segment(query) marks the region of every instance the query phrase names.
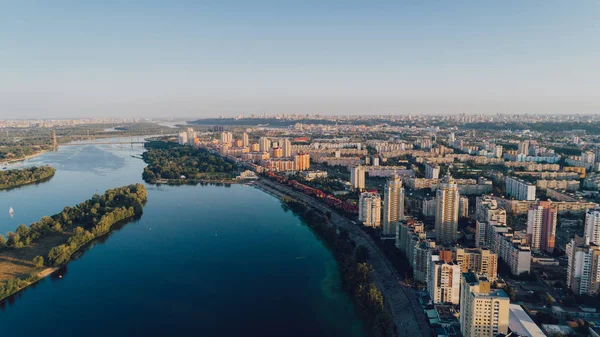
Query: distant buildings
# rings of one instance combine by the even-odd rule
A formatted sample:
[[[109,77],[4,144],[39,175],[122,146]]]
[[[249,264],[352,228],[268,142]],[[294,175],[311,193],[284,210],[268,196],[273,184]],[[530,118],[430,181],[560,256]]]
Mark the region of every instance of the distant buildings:
[[[291,141],[287,138],[286,138],[282,140],[282,144],[281,147],[283,151],[283,157],[284,157],[288,158],[292,156],[292,146]]]
[[[271,142],[269,138],[265,137],[261,137],[259,140],[259,151],[262,152],[270,152],[271,148]]]
[[[535,200],[536,196],[536,186],[514,177],[505,177],[505,188],[507,196],[513,197],[519,200]]]
[[[541,201],[531,206],[528,213],[527,236],[527,240],[532,250],[537,251],[553,252],[555,244],[555,240],[557,220],[557,209],[549,202],[545,201]]]
[[[308,170],[310,167],[310,158],[309,154],[300,153],[295,155],[294,154],[293,158],[295,170],[300,171]]]
[[[440,167],[434,164],[430,163],[426,163],[425,166],[425,178],[430,179],[439,179],[440,169]]]
[[[402,181],[398,175],[394,175],[388,179],[384,187],[383,235],[396,235],[396,227],[399,221],[404,219],[404,189],[402,186]]]
[[[469,202],[467,197],[460,196],[459,199],[459,218],[465,218],[469,216],[469,210],[468,212],[469,206]]]
[[[222,132],[221,135],[221,144],[232,144],[233,142],[233,136],[231,132]]]
[[[381,199],[379,193],[369,192],[364,192],[360,194],[359,203],[359,220],[366,226],[376,228],[380,227],[381,223]]]
[[[360,191],[361,190],[365,189],[365,175],[366,169],[362,166],[357,166],[350,168],[350,180],[352,189]]]
[[[523,141],[519,143],[517,153],[520,154],[529,155],[529,141]]]
[[[460,294],[461,311],[460,320],[461,331],[464,337],[494,337],[500,334],[508,334],[510,300],[504,291],[499,289],[491,289],[489,280],[482,275],[479,276],[472,272],[463,273]]]
[[[435,224],[436,242],[441,245],[449,245],[454,244],[457,240],[458,221],[459,211],[459,193],[458,188],[452,177],[448,174],[442,181],[436,192],[436,211]]]

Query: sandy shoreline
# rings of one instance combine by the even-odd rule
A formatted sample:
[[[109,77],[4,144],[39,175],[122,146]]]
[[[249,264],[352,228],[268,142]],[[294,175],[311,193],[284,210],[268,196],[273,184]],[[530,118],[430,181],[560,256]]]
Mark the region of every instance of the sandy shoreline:
[[[31,282],[14,293],[10,295],[0,298],[0,302],[1,302],[12,296],[13,296],[26,289],[32,285],[42,280],[51,275],[60,268],[54,267],[47,267],[49,268],[45,268],[36,274],[36,275],[38,279],[33,282]]]
[[[47,152],[49,152],[49,150],[41,150],[41,151],[34,154],[28,155],[24,157],[20,158],[12,159],[5,160],[0,162],[0,165],[5,165],[17,162],[28,160],[41,155]]]

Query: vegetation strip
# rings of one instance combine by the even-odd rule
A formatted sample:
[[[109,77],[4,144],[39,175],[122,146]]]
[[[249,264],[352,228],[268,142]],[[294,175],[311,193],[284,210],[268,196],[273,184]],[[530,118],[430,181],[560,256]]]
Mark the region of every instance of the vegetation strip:
[[[371,279],[373,268],[368,262],[369,253],[365,246],[358,246],[349,236],[348,232],[337,228],[329,224],[329,216],[319,213],[305,203],[288,197],[283,197],[282,200],[286,208],[291,210],[300,216],[307,225],[325,242],[332,252],[337,262],[341,277],[343,289],[348,292],[359,309],[361,316],[367,321],[369,336],[394,336],[393,320],[390,312],[384,302],[383,296]]]
[[[13,188],[29,184],[38,183],[49,179],[53,177],[56,171],[52,166],[42,166],[40,167],[33,167],[22,169],[17,169],[5,171],[0,171],[0,190]]]

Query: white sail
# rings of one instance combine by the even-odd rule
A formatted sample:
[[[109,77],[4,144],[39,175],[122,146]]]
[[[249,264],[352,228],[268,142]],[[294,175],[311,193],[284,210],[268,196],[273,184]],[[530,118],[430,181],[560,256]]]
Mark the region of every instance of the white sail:
[[[9,214],[12,214],[10,215],[14,214],[14,211],[12,207],[10,207],[9,212]]]

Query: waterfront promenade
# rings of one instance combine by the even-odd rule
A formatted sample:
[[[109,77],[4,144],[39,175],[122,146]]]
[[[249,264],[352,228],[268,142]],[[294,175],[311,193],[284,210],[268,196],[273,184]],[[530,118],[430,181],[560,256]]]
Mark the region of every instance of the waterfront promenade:
[[[431,329],[427,322],[427,318],[418,302],[415,290],[404,285],[395,269],[370,236],[369,236],[356,225],[320,201],[284,185],[265,179],[261,179],[252,184],[278,197],[289,196],[306,203],[311,207],[323,213],[330,212],[331,216],[330,221],[336,226],[347,230],[356,244],[365,246],[369,251],[369,263],[373,265],[373,279],[389,305],[397,329],[396,336],[425,337],[432,336]]]

